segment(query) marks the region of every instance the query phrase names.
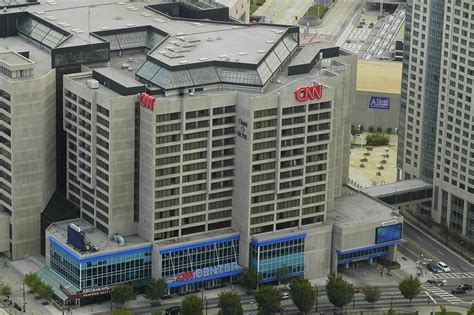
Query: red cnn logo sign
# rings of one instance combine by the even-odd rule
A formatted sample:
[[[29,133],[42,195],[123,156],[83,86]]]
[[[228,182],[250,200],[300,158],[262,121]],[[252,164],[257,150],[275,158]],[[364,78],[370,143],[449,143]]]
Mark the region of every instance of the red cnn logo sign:
[[[154,110],[155,98],[151,96],[146,93],[139,93],[138,96],[138,98],[140,105],[145,107],[153,111]]]
[[[322,96],[322,86],[323,85],[319,84],[317,85],[313,85],[303,86],[296,88],[295,92],[295,97],[297,101],[301,102],[309,100],[320,99]]]
[[[177,275],[176,280],[178,282],[189,280],[193,279],[194,277],[194,273],[193,271],[190,271],[186,272],[182,272]]]

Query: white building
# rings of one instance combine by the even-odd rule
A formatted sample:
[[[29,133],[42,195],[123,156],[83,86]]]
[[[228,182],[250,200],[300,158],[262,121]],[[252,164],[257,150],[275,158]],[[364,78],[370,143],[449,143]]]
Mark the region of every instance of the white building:
[[[474,162],[473,122],[472,117],[474,110],[472,106],[474,69],[473,40],[474,34],[472,16],[474,12],[474,6],[471,1],[434,1],[425,2],[417,1],[409,1],[405,40],[406,41],[403,72],[402,95],[398,165],[404,178],[420,177],[434,185],[434,199],[432,205],[422,205],[421,210],[431,211],[431,217],[437,222],[447,225],[462,235],[474,236],[474,226],[470,222],[474,215]]]

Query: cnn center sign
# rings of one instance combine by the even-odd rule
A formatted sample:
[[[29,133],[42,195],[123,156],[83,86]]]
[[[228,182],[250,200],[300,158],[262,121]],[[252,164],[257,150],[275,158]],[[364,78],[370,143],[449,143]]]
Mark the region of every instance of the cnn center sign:
[[[192,271],[182,272],[178,274],[176,278],[176,282],[179,282],[188,280],[205,278],[210,276],[222,274],[240,269],[237,262],[231,262],[233,263],[228,263],[215,266],[198,269]]]

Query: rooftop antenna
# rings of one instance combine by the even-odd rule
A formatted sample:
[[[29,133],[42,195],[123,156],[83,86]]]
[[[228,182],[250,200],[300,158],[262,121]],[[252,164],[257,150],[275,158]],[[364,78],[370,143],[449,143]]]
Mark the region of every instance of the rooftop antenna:
[[[90,13],[91,15],[90,9],[92,5],[91,0],[89,1],[88,12],[88,43],[90,44],[91,41],[90,36]]]

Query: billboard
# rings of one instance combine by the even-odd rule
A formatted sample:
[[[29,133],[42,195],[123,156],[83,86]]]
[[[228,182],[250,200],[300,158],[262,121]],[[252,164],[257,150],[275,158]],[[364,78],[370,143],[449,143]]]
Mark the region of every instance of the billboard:
[[[69,225],[68,224],[67,233],[67,243],[71,245],[81,252],[83,252],[86,250],[85,246],[84,235],[80,232],[77,231]]]
[[[402,235],[402,223],[398,223],[393,225],[383,226],[376,228],[376,244],[389,242],[401,239]]]
[[[384,109],[388,110],[390,107],[390,98],[386,97],[381,97],[371,96],[369,100],[369,108],[374,109]]]

